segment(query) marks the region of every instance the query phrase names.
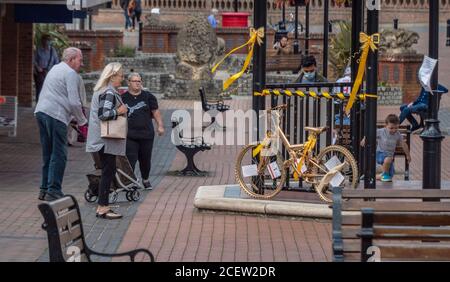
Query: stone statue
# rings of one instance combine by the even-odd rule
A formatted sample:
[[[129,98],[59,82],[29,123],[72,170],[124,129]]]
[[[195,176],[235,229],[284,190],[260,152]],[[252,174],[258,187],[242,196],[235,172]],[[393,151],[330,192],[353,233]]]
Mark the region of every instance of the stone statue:
[[[194,80],[212,80],[213,76],[211,70],[217,54],[218,46],[218,40],[214,31],[204,14],[194,14],[188,17],[187,21],[179,31],[177,37],[177,58],[179,62],[176,68],[176,78]]]
[[[403,29],[399,29],[395,30],[392,29],[382,30],[381,34],[380,51],[387,55],[404,54],[416,54],[416,50],[414,50],[411,46],[418,43],[419,35],[415,32]]]

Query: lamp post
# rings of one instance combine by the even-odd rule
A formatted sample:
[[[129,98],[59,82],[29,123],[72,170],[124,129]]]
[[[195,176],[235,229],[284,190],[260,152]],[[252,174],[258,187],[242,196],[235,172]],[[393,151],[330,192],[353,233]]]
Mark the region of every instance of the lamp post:
[[[420,136],[423,141],[423,180],[422,189],[441,189],[441,143],[443,138],[439,126],[438,114],[440,93],[437,92],[438,86],[438,63],[436,65],[431,78],[431,87],[434,94],[430,95],[428,111],[429,113],[428,118],[425,122],[425,128]],[[429,0],[429,57],[436,59],[440,58],[439,57],[439,0]]]

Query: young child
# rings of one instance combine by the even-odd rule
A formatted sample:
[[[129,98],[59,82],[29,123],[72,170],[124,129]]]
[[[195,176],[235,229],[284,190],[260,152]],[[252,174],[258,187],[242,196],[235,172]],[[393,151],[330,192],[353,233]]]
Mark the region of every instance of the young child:
[[[403,139],[402,135],[398,132],[399,122],[399,118],[396,114],[391,114],[386,117],[385,122],[385,127],[383,128],[377,129],[377,137],[376,160],[377,164],[382,165],[381,181],[386,182],[391,182],[394,175],[394,167],[393,163],[394,159],[394,154],[396,146],[400,144],[405,152],[406,156],[408,162],[411,162],[411,158],[408,146]],[[360,145],[364,146],[365,144],[365,136]]]

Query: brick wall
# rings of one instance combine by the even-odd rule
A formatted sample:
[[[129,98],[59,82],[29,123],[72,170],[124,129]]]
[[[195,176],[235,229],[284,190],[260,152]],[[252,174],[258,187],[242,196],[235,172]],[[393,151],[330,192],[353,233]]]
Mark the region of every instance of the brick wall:
[[[18,23],[19,30],[18,43],[18,59],[18,101],[20,106],[31,107],[33,98],[31,93],[33,93],[32,88],[33,52],[33,24],[29,23]]]
[[[70,42],[88,42],[92,49],[90,54],[85,54],[84,61],[89,60],[90,62],[89,69],[84,69],[87,71],[91,71],[102,70],[105,65],[105,58],[112,55],[115,49],[123,45],[123,33],[119,31],[109,30],[85,31],[73,30],[69,30],[65,32],[69,38]]]
[[[414,54],[412,55],[405,55],[385,56],[381,55],[379,58],[378,81],[385,82],[389,85],[395,86],[399,86],[402,88],[403,96],[403,103],[413,102],[420,92],[421,87],[417,75],[423,59],[423,55],[419,54]]]
[[[32,71],[33,49],[33,26],[29,23],[16,24],[14,20],[14,5],[6,5],[6,16],[0,19],[1,23],[1,36],[0,69],[1,73],[0,75],[1,95],[12,96],[18,96],[18,101],[20,106],[28,107],[32,107]]]

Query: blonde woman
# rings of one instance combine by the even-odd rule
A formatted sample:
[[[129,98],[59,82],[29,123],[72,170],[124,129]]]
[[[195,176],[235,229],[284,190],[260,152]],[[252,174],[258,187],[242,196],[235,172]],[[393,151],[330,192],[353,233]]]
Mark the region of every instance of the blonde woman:
[[[100,125],[101,121],[117,119],[118,115],[127,115],[127,108],[123,103],[119,94],[116,89],[121,86],[124,75],[121,63],[110,63],[104,69],[94,89],[94,93],[91,104],[90,116],[86,152],[98,152],[102,163],[102,174],[99,189],[98,204],[96,216],[101,218],[110,219],[118,219],[123,216],[115,212],[109,207],[109,192],[116,170],[116,156],[120,155],[124,156],[126,152],[126,139],[113,139],[101,138],[101,130]]]

